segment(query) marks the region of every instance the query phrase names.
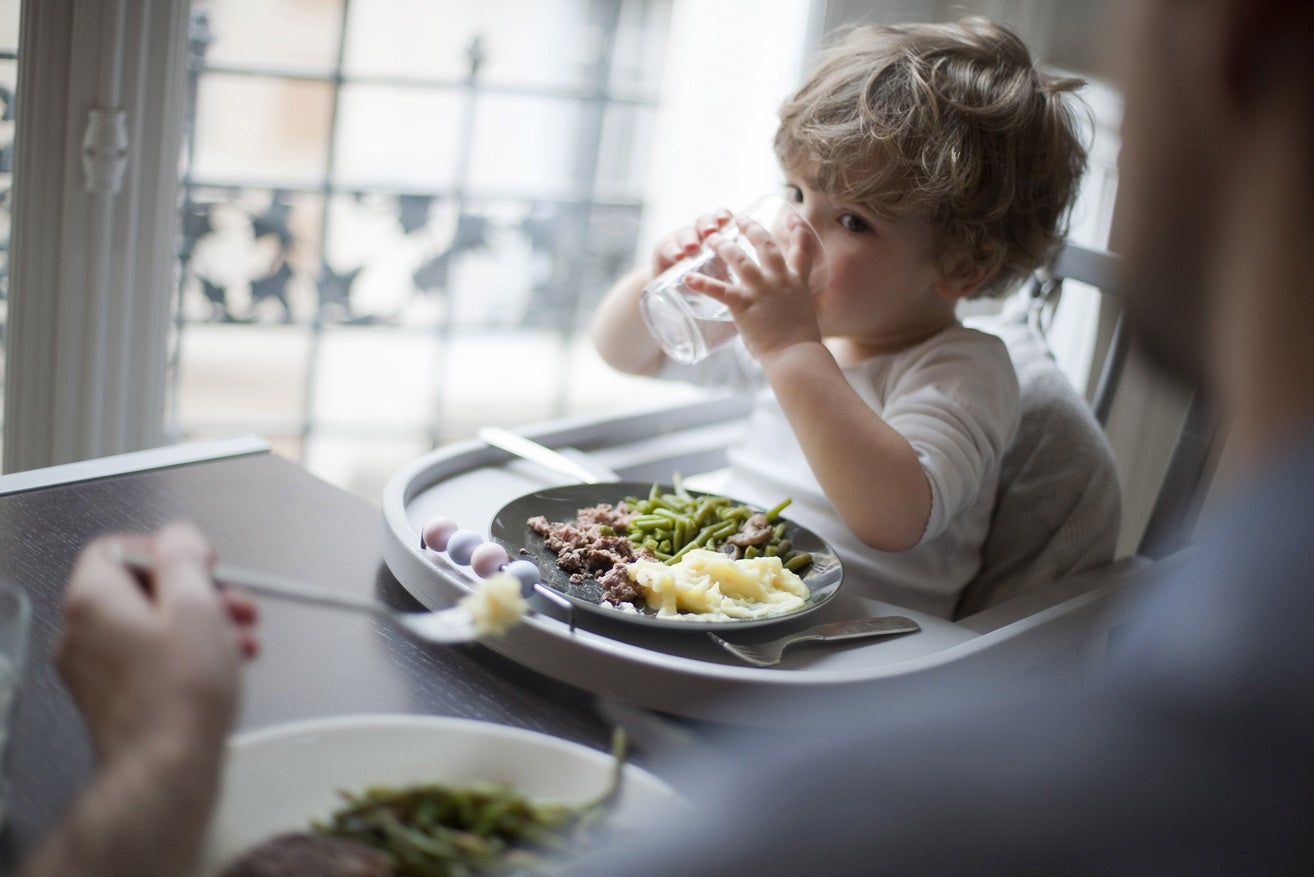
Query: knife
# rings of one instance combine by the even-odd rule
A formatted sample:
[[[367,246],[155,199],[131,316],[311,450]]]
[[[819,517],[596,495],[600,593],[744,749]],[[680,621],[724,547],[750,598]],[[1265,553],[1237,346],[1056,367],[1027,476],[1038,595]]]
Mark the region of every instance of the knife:
[[[502,428],[487,426],[478,430],[478,438],[489,445],[503,450],[517,457],[531,461],[559,473],[577,479],[583,483],[592,484],[607,481],[619,481],[620,477],[614,472],[596,463],[590,468],[563,454],[526,437]]]

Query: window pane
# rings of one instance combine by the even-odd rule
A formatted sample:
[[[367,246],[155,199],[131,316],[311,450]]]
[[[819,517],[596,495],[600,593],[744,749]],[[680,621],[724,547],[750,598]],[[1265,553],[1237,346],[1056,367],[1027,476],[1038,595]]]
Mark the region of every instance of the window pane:
[[[403,325],[429,325],[435,321],[430,309],[416,299],[414,273],[435,245],[431,241],[434,232],[428,226],[434,209],[430,198],[402,198],[390,195],[335,196],[331,202],[324,258],[336,278],[340,301],[331,317]]]
[[[610,105],[605,114],[598,154],[596,181],[599,196],[611,198],[638,198],[644,193],[651,152],[650,147],[654,139],[657,114],[652,108],[630,104]]]
[[[599,36],[596,24],[588,19],[592,0],[482,0],[472,3],[465,0],[370,0],[351,4],[343,71],[350,76],[379,76],[459,81],[469,75],[469,49],[476,36],[481,37],[482,77],[486,82],[544,87],[578,86],[588,75]]]
[[[325,428],[371,433],[424,433],[430,423],[441,370],[438,341],[432,333],[407,332],[389,328],[352,326],[326,328],[322,336],[317,361],[317,374],[314,408],[319,425]]]
[[[655,95],[659,87],[665,52],[671,9],[670,2],[653,2],[649,0],[627,0],[622,5],[613,47],[611,87],[621,94]]]
[[[544,420],[552,416],[560,402],[561,382],[565,374],[566,350],[556,332],[525,330],[512,332],[463,332],[452,340],[447,362],[464,363],[460,379],[447,381],[442,394],[438,425],[444,441],[472,436],[479,427],[491,423],[525,424]],[[470,368],[476,362],[483,367]]]
[[[331,83],[246,76],[211,74],[201,79],[198,96],[193,174],[207,181],[278,182],[285,185],[317,184],[326,173],[333,93]]]
[[[397,188],[407,191],[436,190],[452,186],[457,168],[462,98],[460,92],[345,84],[341,91],[335,162],[338,185],[371,188]]]
[[[520,424],[572,414],[567,405],[598,406],[571,393],[573,349],[585,343],[578,332],[604,289],[633,261],[672,0],[276,0],[211,0],[209,24],[215,35],[197,75],[197,104],[185,180],[179,326],[179,425],[192,436],[255,429],[323,475],[354,490],[375,482],[436,441],[464,438],[484,422]],[[213,388],[198,376],[223,374],[227,361],[269,357],[278,346],[264,340],[304,331],[310,340],[288,343],[277,380],[258,399],[245,365],[232,366],[255,403],[245,411],[233,392],[209,407],[197,396]],[[286,390],[289,373],[304,380],[299,399]],[[337,18],[346,12],[346,30],[337,59]]]
[[[404,434],[386,437],[317,432],[307,439],[305,452],[301,458],[304,465],[317,476],[345,490],[354,492],[376,503],[380,500],[383,486],[396,471],[432,448],[429,432],[412,436]]]
[[[327,73],[335,67],[340,32],[343,0],[213,0],[196,4],[196,12],[205,14],[211,36],[206,58],[211,65],[227,67],[294,70]]]
[[[199,188],[188,191],[190,200],[183,214],[184,268],[181,316],[187,320],[217,321],[222,323],[312,321],[319,299],[319,244],[323,197],[317,194],[261,190],[237,191]]]
[[[304,402],[310,334],[306,328],[288,326],[248,326],[212,325],[187,327],[179,369],[179,419],[186,434],[209,434],[220,424],[220,431],[232,435],[231,423],[243,423],[263,434],[298,435]]]
[[[19,16],[21,0],[0,0],[0,51],[16,54],[19,41]]]
[[[534,197],[562,197],[570,194],[577,180],[575,165],[577,154],[581,107],[580,102],[493,94],[481,96],[477,111],[470,169],[470,183],[475,188],[500,193],[515,191]]]

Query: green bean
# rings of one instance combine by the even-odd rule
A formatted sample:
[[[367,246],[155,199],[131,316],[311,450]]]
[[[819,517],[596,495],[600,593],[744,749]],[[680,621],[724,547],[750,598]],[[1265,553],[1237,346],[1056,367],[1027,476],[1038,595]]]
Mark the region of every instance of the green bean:
[[[643,547],[668,563],[676,563],[694,548],[719,549],[729,537],[740,531],[757,510],[723,496],[691,494],[685,487],[681,476],[674,474],[671,491],[663,491],[661,484],[653,483],[646,497],[625,497],[624,502],[632,514],[625,535],[637,546]],[[761,514],[774,524],[769,538],[761,545],[745,547],[741,553],[743,557],[778,556],[787,563],[797,555],[786,535],[787,523],[776,518],[792,501],[787,499]],[[810,563],[810,559],[796,564],[792,569],[798,570]]]
[[[804,552],[799,552],[794,554],[787,560],[783,563],[785,568],[796,572],[800,569],[812,563],[812,557],[810,553]]]
[[[345,806],[333,813],[328,820],[311,822],[312,831],[365,844],[384,853],[398,877],[418,877],[535,871],[547,864],[547,858],[581,848],[588,840],[587,832],[609,812],[619,793],[625,756],[625,736],[618,727],[613,737],[613,769],[607,789],[596,799],[577,806],[531,801],[510,788],[486,783],[455,787],[436,783],[397,788],[371,787],[360,793],[343,792]]]

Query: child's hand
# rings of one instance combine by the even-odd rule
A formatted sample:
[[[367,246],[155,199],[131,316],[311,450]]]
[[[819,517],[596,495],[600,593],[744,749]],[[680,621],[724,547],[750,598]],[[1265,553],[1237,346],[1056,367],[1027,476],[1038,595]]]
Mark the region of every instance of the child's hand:
[[[696,253],[705,239],[720,229],[724,224],[732,219],[732,212],[723,208],[712,213],[702,214],[690,225],[679,228],[658,242],[654,250],[652,268],[654,277],[681,260]]]
[[[757,359],[797,343],[822,340],[813,304],[809,280],[819,245],[800,218],[792,215],[787,222],[785,249],[757,221],[736,219],[745,238],[755,247],[760,263],[756,265],[740,246],[717,235],[709,235],[709,243],[739,279],[738,283],[697,274],[690,275],[686,282],[690,289],[722,302],[728,307],[750,353]]]

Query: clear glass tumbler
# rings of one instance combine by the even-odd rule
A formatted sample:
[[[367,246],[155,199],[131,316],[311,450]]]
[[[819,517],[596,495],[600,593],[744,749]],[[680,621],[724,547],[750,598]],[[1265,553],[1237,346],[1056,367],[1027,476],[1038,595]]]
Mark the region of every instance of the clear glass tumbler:
[[[737,331],[728,307],[717,301],[694,291],[687,286],[686,279],[690,274],[696,273],[722,280],[733,280],[733,272],[705,241],[699,251],[670,267],[651,282],[641,293],[640,309],[647,328],[669,358],[682,364],[692,364],[702,360],[734,338]],[[763,195],[734,215],[751,218],[761,224],[784,249],[787,237],[787,220],[791,214],[799,217],[808,233],[812,235],[815,256],[808,285],[815,292],[824,285],[826,274],[824,254],[816,233],[785,198],[775,195]],[[722,226],[721,235],[741,247],[754,262],[759,262],[756,248],[745,238],[733,220]]]

